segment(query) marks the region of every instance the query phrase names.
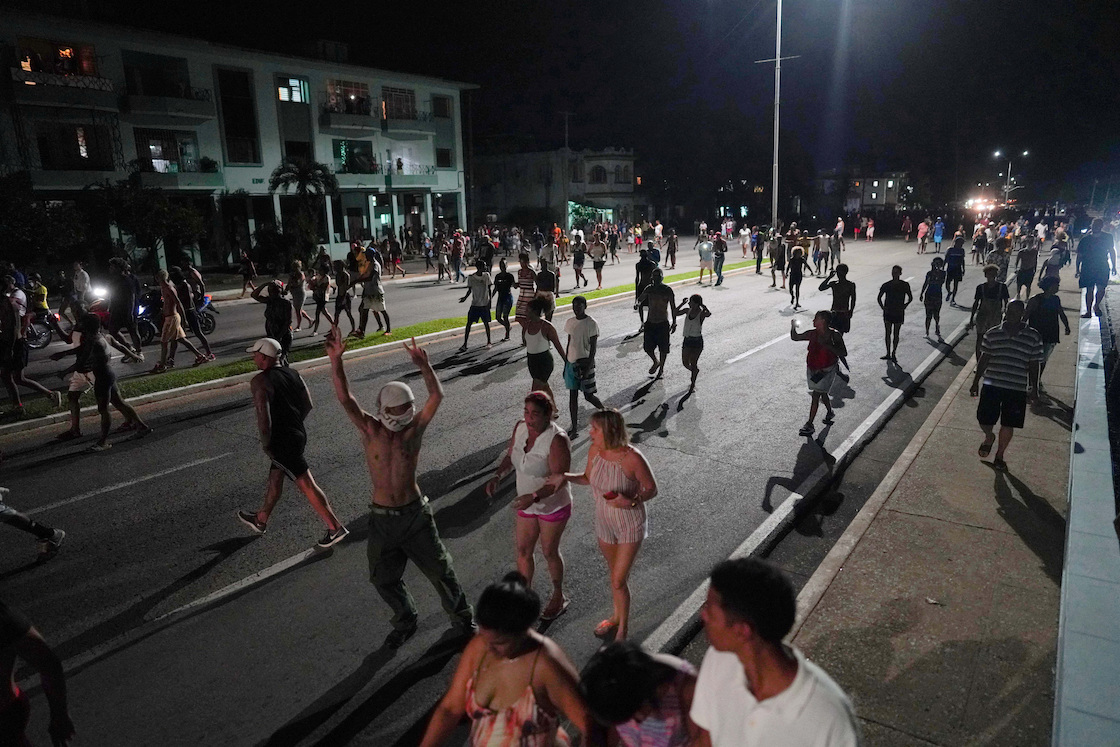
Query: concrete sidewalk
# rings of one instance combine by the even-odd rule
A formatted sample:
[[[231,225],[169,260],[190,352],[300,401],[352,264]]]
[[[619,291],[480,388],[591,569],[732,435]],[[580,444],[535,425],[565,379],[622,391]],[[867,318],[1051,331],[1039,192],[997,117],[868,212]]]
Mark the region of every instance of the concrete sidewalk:
[[[1042,380],[1048,397],[1032,408],[1007,453],[1008,473],[997,472],[976,454],[983,437],[975,418],[976,399],[968,395],[976,361],[967,364],[879,487],[799,595],[799,621],[793,641],[835,678],[854,700],[869,745],[1050,744],[1060,584],[1063,559],[1074,377],[1077,357],[1077,292],[1060,293],[1074,332],[1055,349]],[[959,349],[965,355],[974,341],[970,335]]]

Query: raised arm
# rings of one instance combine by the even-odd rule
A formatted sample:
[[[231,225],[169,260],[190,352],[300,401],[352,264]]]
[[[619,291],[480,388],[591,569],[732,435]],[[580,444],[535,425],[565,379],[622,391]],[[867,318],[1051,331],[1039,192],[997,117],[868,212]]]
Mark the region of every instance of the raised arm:
[[[804,341],[810,339],[810,330],[803,332],[798,332],[796,319],[791,319],[791,323],[790,336],[792,341]]]
[[[364,434],[374,418],[362,409],[350,389],[344,368],[342,357],[345,350],[345,342],[336,324],[332,325],[325,342],[325,346],[331,365],[332,376],[336,397],[353,424]]]
[[[425,382],[428,393],[428,397],[416,420],[417,428],[423,430],[430,423],[437,411],[442,401],[444,394],[442,386],[428,359],[426,352],[412,339],[412,348],[405,341],[404,348],[409,354],[413,362],[420,370]]]
[[[251,298],[262,303],[267,303],[267,300],[261,296],[267,288],[272,285],[275,281],[255,287],[251,293]]]

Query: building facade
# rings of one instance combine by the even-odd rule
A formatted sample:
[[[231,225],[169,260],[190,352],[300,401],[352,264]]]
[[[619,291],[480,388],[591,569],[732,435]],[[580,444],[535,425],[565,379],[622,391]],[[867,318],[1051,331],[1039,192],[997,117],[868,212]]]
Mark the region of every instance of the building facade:
[[[365,239],[407,226],[417,229],[466,224],[461,93],[474,85],[347,64],[345,45],[319,42],[318,58],[280,55],[116,26],[0,11],[0,171],[29,171],[35,190],[52,199],[79,199],[86,186],[138,173],[142,185],[161,188],[177,198],[210,205],[216,222],[203,261],[228,261],[238,248],[251,247],[258,229],[282,227],[295,211],[294,198],[268,192],[269,174],[285,159],[309,159],[329,165],[341,189],[322,206],[319,233],[334,257],[344,256],[350,239]]]
[[[476,156],[473,179],[475,212],[496,221],[519,223],[554,221],[566,227],[583,220],[635,221],[644,215],[647,206],[641,202],[641,193],[635,191],[635,158],[633,150],[608,148],[601,150],[560,150],[520,153],[501,153]]]
[[[912,191],[908,172],[888,172],[884,174],[850,178],[844,209],[848,212],[862,212],[875,213],[881,211],[895,211],[906,204],[908,196]]]

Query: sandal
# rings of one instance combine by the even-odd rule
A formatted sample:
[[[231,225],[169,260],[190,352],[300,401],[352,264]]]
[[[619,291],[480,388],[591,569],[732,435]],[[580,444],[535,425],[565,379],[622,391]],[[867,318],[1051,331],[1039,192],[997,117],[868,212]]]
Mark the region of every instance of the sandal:
[[[617,621],[611,620],[602,620],[595,630],[595,635],[598,637],[605,637],[618,628],[619,624]]]
[[[994,438],[990,441],[986,441],[982,443],[978,450],[978,455],[982,458],[986,458],[990,453],[992,449],[995,442]]]
[[[114,432],[119,433],[127,432],[135,430],[136,426],[134,422],[126,421],[116,428]]]
[[[1006,462],[1001,458],[996,457],[991,464],[994,469],[1000,472],[1008,472],[1008,466]]]
[[[541,621],[551,621],[556,619],[563,614],[564,614],[570,605],[571,600],[564,595],[559,609],[550,613],[548,607],[543,611],[540,617]]]

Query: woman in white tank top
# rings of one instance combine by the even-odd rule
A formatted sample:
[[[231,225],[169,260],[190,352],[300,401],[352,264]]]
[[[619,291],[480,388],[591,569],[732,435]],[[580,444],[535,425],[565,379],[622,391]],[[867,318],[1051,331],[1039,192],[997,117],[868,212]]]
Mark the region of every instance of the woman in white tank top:
[[[524,400],[524,419],[516,424],[506,454],[486,488],[487,494],[492,496],[498,488],[503,476],[512,470],[516,477],[516,496],[512,505],[516,511],[515,538],[518,571],[528,579],[531,587],[535,564],[534,554],[538,539],[553,585],[552,595],[541,615],[542,620],[552,620],[564,613],[570,602],[563,592],[564,562],[559,549],[562,534],[571,515],[571,489],[565,482],[558,488],[548,483],[550,477],[565,474],[570,467],[571,456],[569,438],[553,421],[555,406],[551,396],[541,391],[533,391]]]
[[[527,355],[527,364],[532,380],[532,391],[544,391],[552,400],[554,396],[548,382],[549,378],[554,369],[554,362],[549,347],[555,347],[561,361],[565,361],[565,354],[554,325],[542,318],[549,301],[538,297],[533,299],[528,305],[526,317],[517,317],[516,321],[522,325]]]

